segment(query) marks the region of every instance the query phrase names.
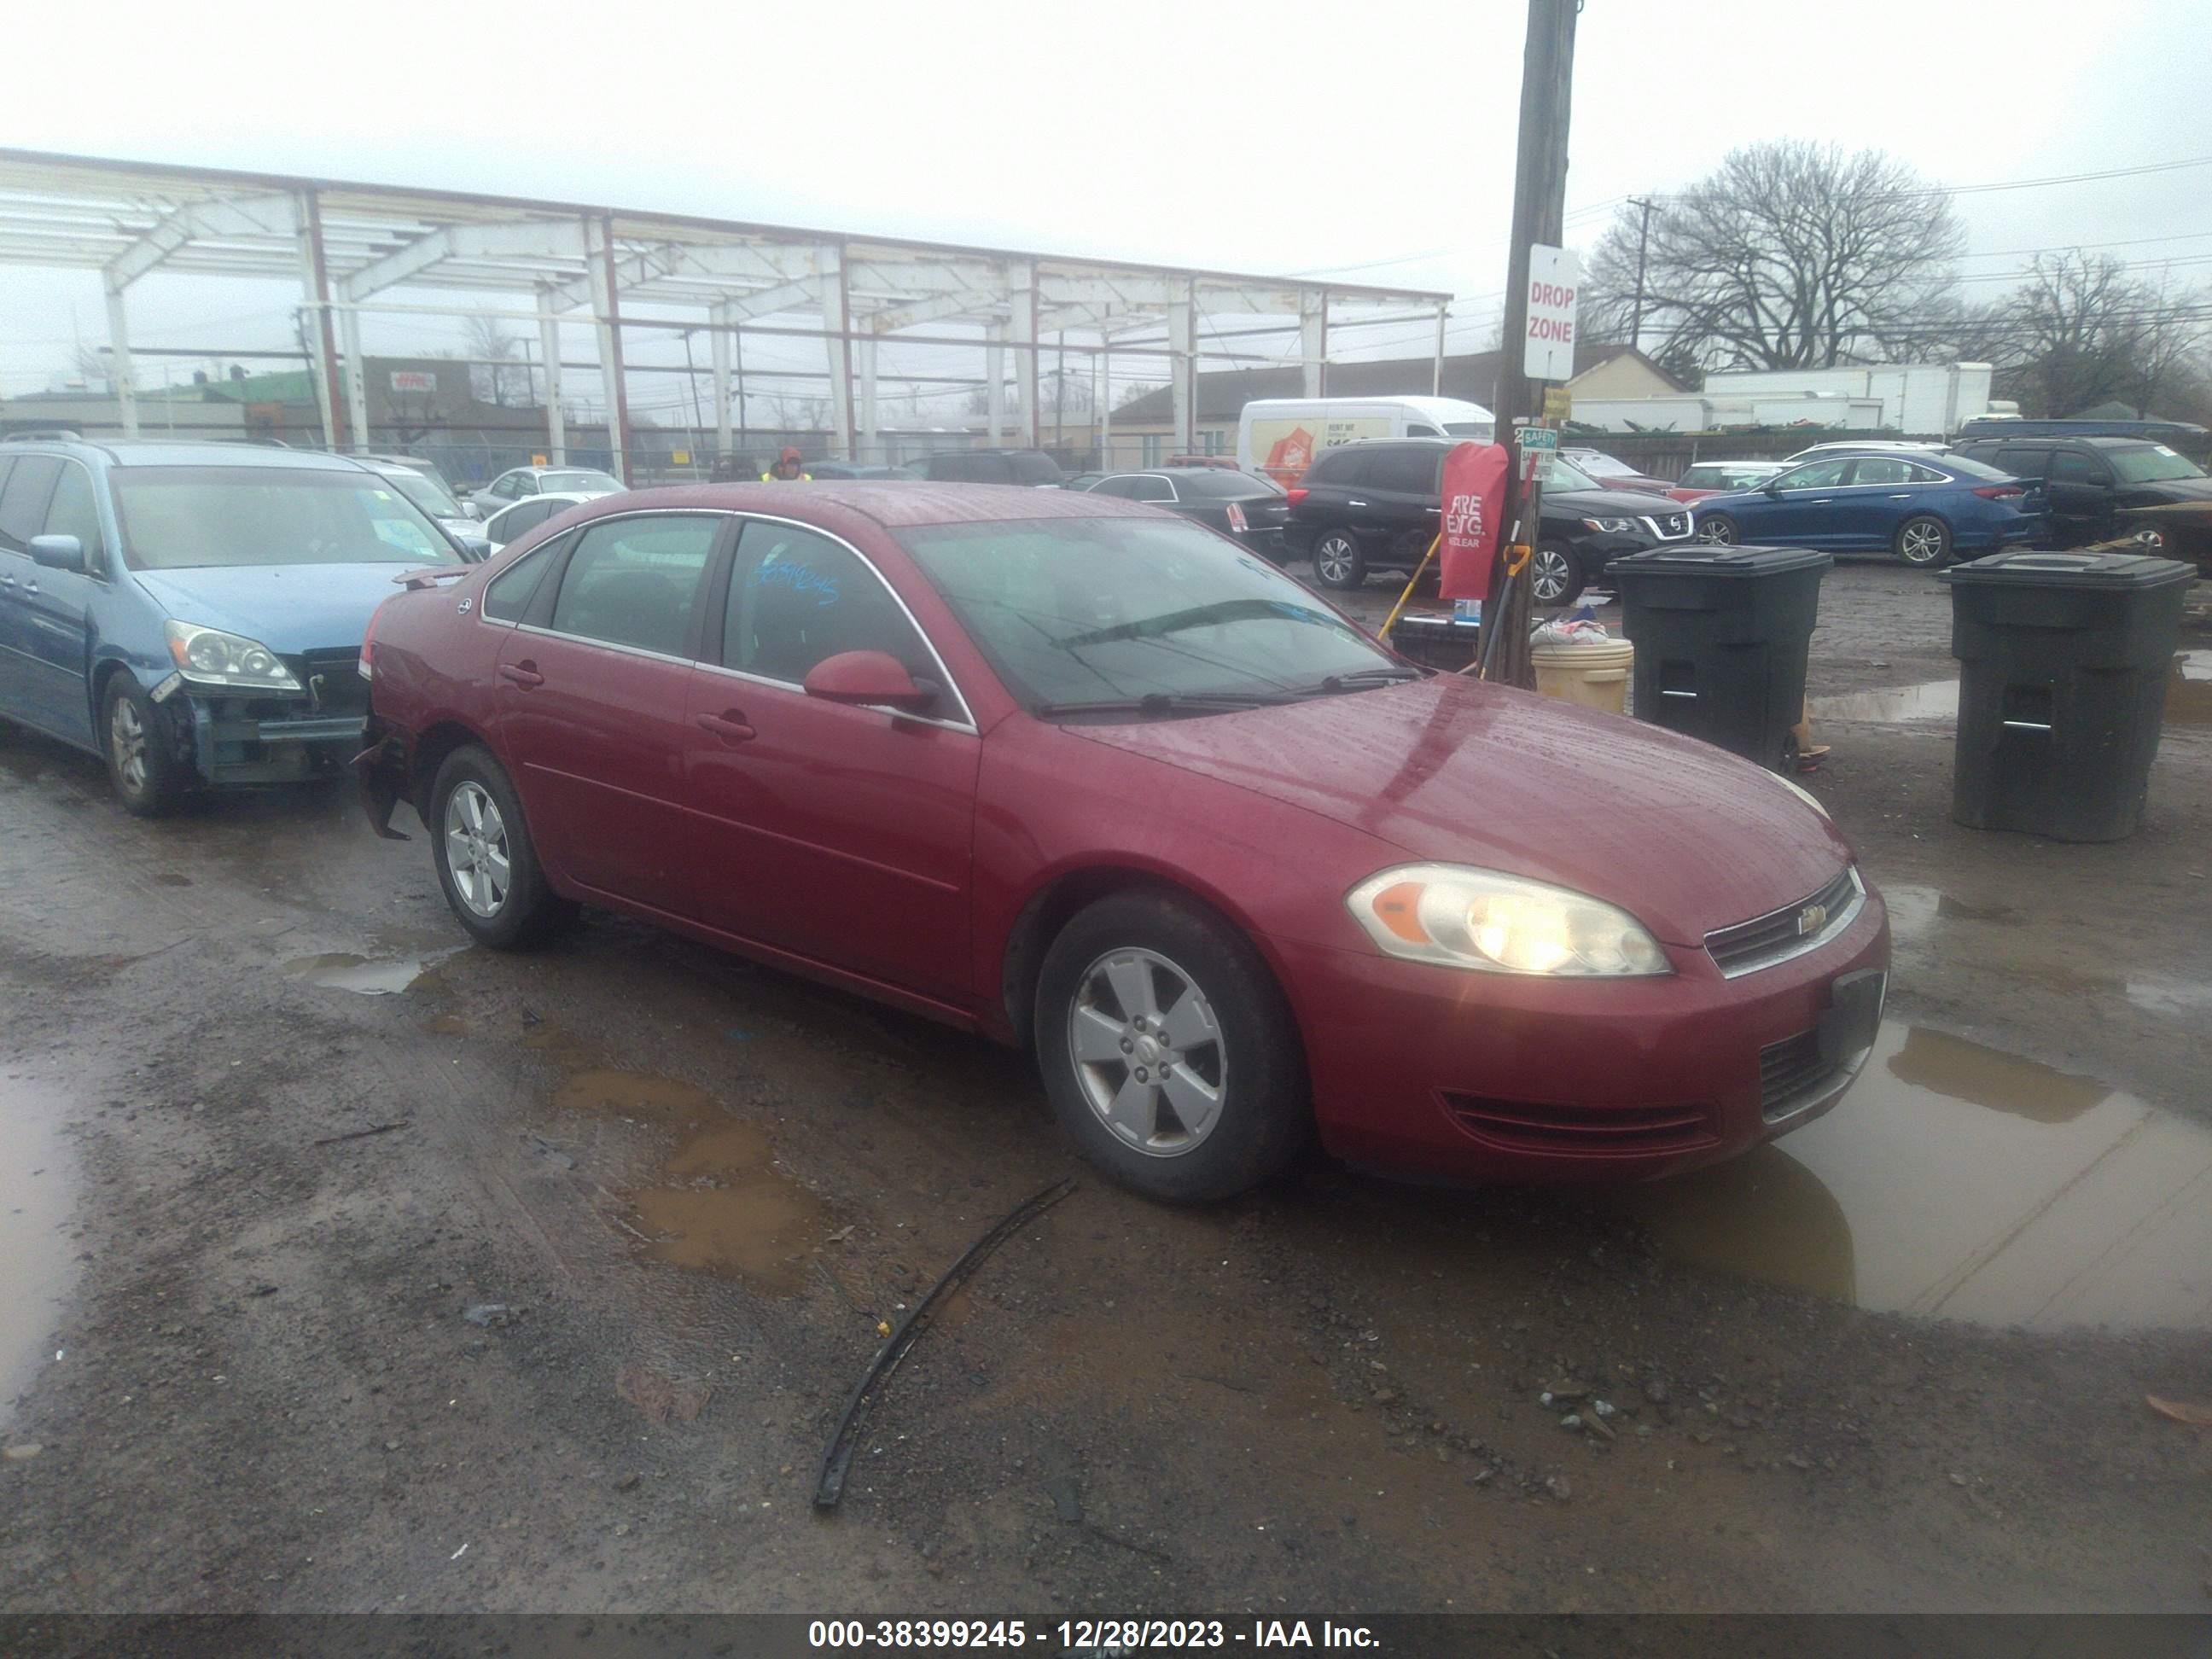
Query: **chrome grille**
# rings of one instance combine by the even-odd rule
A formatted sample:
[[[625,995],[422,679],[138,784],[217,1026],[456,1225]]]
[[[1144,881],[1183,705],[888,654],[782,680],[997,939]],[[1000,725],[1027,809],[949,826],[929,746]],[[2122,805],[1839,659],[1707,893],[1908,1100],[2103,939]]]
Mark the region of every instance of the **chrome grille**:
[[[1644,517],[1642,521],[1654,538],[1662,541],[1684,539],[1691,534],[1693,526],[1693,517],[1690,512],[1684,510]]]
[[[1707,933],[1705,943],[1709,954],[1724,976],[1731,978],[1778,964],[1820,946],[1840,933],[1855,921],[1864,902],[1865,890],[1853,866],[1847,866],[1837,878],[1806,899],[1746,921]]]

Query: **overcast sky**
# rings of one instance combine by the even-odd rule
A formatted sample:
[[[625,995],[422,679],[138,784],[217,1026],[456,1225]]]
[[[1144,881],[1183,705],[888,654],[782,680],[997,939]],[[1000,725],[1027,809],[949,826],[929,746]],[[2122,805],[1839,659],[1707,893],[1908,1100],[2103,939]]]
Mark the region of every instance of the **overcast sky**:
[[[445,187],[1275,274],[1313,272],[1455,292],[1454,346],[1471,349],[1493,325],[1504,268],[1523,6],[1518,0],[1346,7],[1188,4],[646,7],[391,0],[369,9],[209,0],[178,6],[21,7],[13,19],[0,145]],[[2212,155],[2212,4],[2206,0],[1586,0],[1576,58],[1568,240],[1589,247],[1622,197],[1682,186],[1741,142],[1784,136],[1887,149],[1943,185],[1979,185]],[[2176,281],[2212,278],[2212,166],[2094,182],[1961,195],[1975,295],[1996,294],[2027,249],[2087,244],[2172,266]],[[35,390],[67,360],[72,331],[105,337],[97,280],[0,267],[0,390]],[[287,344],[283,293],[156,277],[132,290],[136,331],[148,343],[214,348]],[[459,346],[459,335],[374,321],[370,351]]]

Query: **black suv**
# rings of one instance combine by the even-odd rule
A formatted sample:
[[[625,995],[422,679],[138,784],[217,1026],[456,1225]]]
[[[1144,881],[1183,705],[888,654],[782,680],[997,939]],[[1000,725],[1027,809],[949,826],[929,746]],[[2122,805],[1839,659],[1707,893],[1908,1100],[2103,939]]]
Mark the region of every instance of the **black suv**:
[[[967,449],[939,451],[928,454],[912,465],[919,468],[921,477],[936,482],[994,483],[1041,488],[1060,488],[1065,476],[1058,462],[1044,452],[1034,449]]]
[[[1289,493],[1292,514],[1287,536],[1292,553],[1310,556],[1319,584],[1335,589],[1356,589],[1376,570],[1410,571],[1419,565],[1441,521],[1441,465],[1454,441],[1412,439],[1358,442],[1324,450]],[[1544,489],[1540,534],[1532,562],[1533,596],[1539,605],[1566,605],[1615,557],[1695,538],[1692,510],[1650,492],[1607,489],[1564,459],[1554,459],[1553,480]]]
[[[2108,539],[2119,533],[2118,511],[2127,508],[2212,500],[2212,478],[2185,456],[2164,444],[2133,438],[2103,436],[2043,437],[2022,435],[1970,440],[1955,445],[1953,452],[2022,478],[2043,480],[2051,519],[2053,544],[2063,548]]]

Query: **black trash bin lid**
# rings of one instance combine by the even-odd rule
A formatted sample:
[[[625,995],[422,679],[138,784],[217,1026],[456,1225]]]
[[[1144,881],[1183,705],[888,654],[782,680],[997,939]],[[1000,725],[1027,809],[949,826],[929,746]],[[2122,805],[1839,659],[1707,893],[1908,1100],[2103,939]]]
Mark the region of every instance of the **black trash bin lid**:
[[[1945,583],[1971,586],[1990,584],[2043,587],[2118,589],[2154,588],[2196,579],[2196,567],[2184,562],[2123,552],[2011,550],[1995,554],[1936,573]]]
[[[1606,567],[1608,577],[1617,574],[1753,578],[1832,566],[1832,556],[1816,550],[1717,544],[1699,544],[1673,548],[1658,549],[1612,559]]]

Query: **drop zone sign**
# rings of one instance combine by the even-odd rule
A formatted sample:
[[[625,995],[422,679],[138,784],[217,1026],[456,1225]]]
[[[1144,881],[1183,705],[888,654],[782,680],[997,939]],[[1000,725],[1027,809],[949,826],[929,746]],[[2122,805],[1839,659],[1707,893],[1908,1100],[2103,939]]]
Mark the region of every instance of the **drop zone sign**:
[[[1566,249],[1532,244],[1530,252],[1523,374],[1534,380],[1564,382],[1572,378],[1577,301],[1581,275],[1576,258]]]

